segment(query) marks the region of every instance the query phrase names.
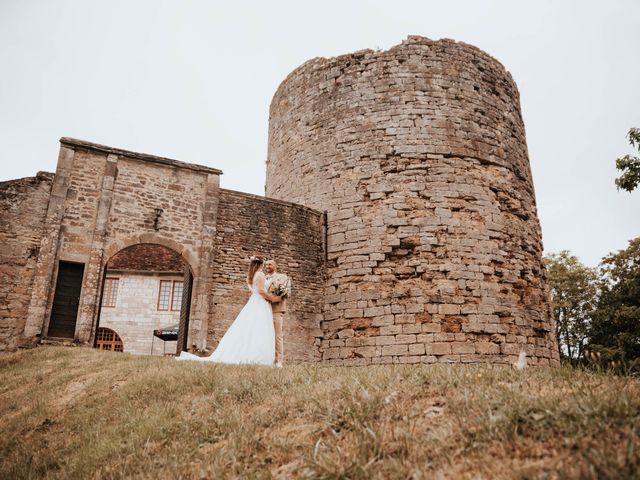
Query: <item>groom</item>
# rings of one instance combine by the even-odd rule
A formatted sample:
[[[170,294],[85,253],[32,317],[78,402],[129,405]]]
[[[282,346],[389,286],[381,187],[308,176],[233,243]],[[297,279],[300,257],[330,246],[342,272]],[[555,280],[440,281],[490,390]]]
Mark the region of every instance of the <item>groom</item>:
[[[286,312],[286,298],[282,298],[279,302],[273,302],[272,305],[275,334],[275,363],[278,368],[282,368],[283,356],[283,323],[284,315]],[[273,260],[269,260],[265,262],[264,270],[267,279],[270,279],[277,274],[277,263]]]

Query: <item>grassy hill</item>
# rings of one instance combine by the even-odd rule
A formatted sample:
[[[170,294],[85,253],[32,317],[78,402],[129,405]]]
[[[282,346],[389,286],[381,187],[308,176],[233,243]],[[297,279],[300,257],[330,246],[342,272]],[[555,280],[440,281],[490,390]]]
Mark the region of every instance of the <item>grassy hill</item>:
[[[462,366],[384,366],[368,368],[336,368],[301,365],[278,370],[264,367],[205,365],[157,357],[138,357],[83,348],[45,347],[0,356],[0,478],[328,478],[487,478],[573,478],[616,479],[633,478],[640,469],[640,381],[565,368],[517,370]]]

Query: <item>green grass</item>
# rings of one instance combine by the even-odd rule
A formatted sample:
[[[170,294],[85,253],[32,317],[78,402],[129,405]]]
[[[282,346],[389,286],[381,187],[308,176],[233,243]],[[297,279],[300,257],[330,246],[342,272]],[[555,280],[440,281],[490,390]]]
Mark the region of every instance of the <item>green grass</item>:
[[[553,479],[557,478],[632,479],[640,469],[640,380],[568,368],[516,370],[455,365],[338,368],[309,365],[288,366],[281,370],[262,367],[210,365],[68,347],[46,347],[0,355],[0,478],[374,478]]]

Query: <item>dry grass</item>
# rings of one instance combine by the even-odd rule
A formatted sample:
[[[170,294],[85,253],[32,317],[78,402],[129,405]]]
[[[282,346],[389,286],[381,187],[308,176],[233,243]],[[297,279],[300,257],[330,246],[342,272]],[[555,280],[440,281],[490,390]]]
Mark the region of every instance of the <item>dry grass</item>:
[[[139,357],[80,348],[49,347],[0,356],[0,478],[305,478],[546,479],[563,478],[632,479],[640,469],[640,381],[566,368],[515,370],[462,366],[386,366],[366,368],[335,368],[301,365],[279,370],[261,367],[213,366],[156,357]]]

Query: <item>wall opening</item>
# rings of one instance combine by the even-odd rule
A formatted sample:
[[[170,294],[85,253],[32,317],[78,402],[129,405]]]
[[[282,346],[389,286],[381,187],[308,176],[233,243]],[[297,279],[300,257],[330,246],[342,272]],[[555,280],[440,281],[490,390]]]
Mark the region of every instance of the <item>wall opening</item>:
[[[60,261],[58,265],[58,272],[52,309],[47,333],[47,337],[58,338],[74,338],[77,320],[84,270],[84,264]]]
[[[123,351],[135,354],[149,355],[167,353],[174,354],[185,348],[188,335],[191,294],[192,273],[188,264],[179,253],[167,247],[152,243],[141,243],[124,248],[111,257],[106,264],[102,284],[95,345],[98,348],[98,332],[103,328],[117,331],[123,341]],[[178,341],[169,341],[165,346],[153,341],[153,334],[155,330],[175,327],[179,329]]]

